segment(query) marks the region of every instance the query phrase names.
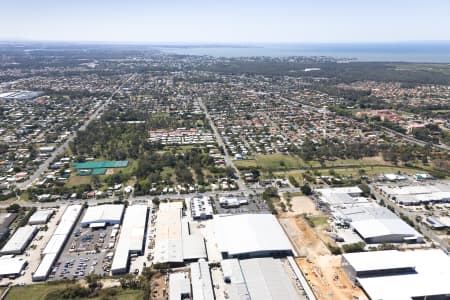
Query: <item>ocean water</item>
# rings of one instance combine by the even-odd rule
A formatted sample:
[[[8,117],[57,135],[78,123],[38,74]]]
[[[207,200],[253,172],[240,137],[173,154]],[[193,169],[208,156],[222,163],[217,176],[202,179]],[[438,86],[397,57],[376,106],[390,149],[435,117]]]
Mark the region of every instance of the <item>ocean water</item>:
[[[163,52],[190,55],[206,55],[218,57],[239,57],[262,56],[276,57],[297,56],[328,56],[338,58],[350,58],[358,61],[375,62],[415,62],[438,63],[450,63],[450,42],[425,42],[421,43],[382,43],[360,44],[275,44],[241,45],[178,45],[157,47]]]

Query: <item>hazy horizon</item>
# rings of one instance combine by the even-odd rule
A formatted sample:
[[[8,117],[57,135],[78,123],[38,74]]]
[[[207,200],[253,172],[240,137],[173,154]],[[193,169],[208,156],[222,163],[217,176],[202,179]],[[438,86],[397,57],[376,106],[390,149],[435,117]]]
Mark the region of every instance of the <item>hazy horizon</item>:
[[[450,41],[450,20],[447,15],[450,10],[450,2],[438,0],[422,1],[418,0],[378,1],[367,1],[347,0],[339,1],[323,0],[314,2],[301,0],[260,1],[254,0],[243,1],[231,0],[219,3],[203,0],[188,1],[174,0],[162,2],[138,0],[121,1],[117,0],[103,0],[91,1],[87,0],[71,1],[43,0],[39,1],[27,0],[16,0],[3,3],[0,15],[0,40],[33,41],[133,43],[219,44],[266,43],[375,43],[434,41]]]

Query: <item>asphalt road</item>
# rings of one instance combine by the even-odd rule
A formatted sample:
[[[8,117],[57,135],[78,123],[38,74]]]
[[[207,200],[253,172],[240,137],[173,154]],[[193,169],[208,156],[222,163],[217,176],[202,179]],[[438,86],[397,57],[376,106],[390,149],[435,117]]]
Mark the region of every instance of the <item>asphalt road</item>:
[[[26,190],[30,184],[31,184],[43,174],[47,170],[51,163],[53,161],[59,156],[64,154],[70,142],[76,138],[78,132],[84,131],[89,124],[103,113],[106,106],[108,106],[111,102],[113,97],[120,91],[123,86],[135,76],[135,73],[126,80],[116,89],[115,89],[111,95],[85,122],[78,130],[70,135],[68,139],[55,150],[48,159],[46,159],[30,177],[26,180],[22,182],[16,183],[17,188],[22,190]]]
[[[237,175],[238,176],[237,183],[239,187],[239,190],[248,190],[248,189],[245,183],[242,179],[239,171],[236,167],[226,148],[222,138],[217,129],[213,121],[210,116],[208,111],[202,99],[198,99],[200,106],[205,114],[206,117],[209,121],[211,127],[215,136],[217,142],[219,146],[223,149],[225,153],[225,157],[224,157],[226,165],[232,167]]]
[[[145,204],[150,203],[152,199],[156,198],[163,199],[167,199],[171,200],[188,198],[196,196],[200,194],[210,197],[218,194],[221,195],[229,195],[246,196],[260,194],[266,189],[264,187],[250,190],[248,189],[244,191],[240,190],[231,191],[211,192],[200,193],[180,194],[144,195],[146,196],[131,196],[125,199],[131,204]],[[46,208],[65,205],[88,203],[90,205],[95,205],[103,203],[112,203],[110,202],[120,199],[117,197],[107,197],[109,198],[95,199],[86,199],[64,200],[60,200],[52,202],[40,202],[18,201],[13,201],[21,206],[32,207],[37,207]],[[294,192],[299,192],[300,188],[278,188],[279,193]],[[0,204],[0,209],[6,209],[11,203]]]
[[[404,140],[417,145],[425,147],[428,143],[425,142],[417,139],[411,136],[400,133],[396,131],[383,126],[375,125],[380,129],[397,136],[403,138]],[[450,151],[450,146],[448,146],[444,144],[437,145],[435,144],[431,144],[432,148],[436,148],[437,149],[446,151]]]

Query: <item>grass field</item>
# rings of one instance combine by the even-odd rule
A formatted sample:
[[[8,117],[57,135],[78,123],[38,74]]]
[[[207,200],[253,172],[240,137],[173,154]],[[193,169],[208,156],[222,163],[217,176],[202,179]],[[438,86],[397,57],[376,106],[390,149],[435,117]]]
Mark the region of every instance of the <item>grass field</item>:
[[[326,216],[318,215],[320,216],[308,216],[306,217],[308,221],[309,222],[314,226],[312,227],[316,227],[327,224],[328,217]]]
[[[314,172],[323,176],[329,176],[332,169],[336,175],[343,177],[348,177],[359,178],[361,170],[364,170],[363,174],[369,177],[379,176],[385,173],[399,173],[397,172],[405,173],[411,175],[418,173],[420,170],[413,168],[397,166],[364,166],[356,168],[355,167],[341,168],[325,168],[315,169]],[[293,176],[299,183],[303,183],[303,175],[307,170],[290,170],[292,171],[281,172],[283,171],[277,172],[274,174],[279,176],[283,175],[288,176]]]
[[[83,184],[88,184],[91,182],[92,176],[77,176],[74,174],[72,174],[69,178],[66,184],[67,187],[71,187],[76,186]]]
[[[301,192],[290,192],[289,195],[292,197],[296,197],[303,196],[303,193]],[[284,193],[283,196],[285,198],[287,198],[288,194],[288,193]]]
[[[267,155],[257,155],[254,159],[250,160],[239,160],[235,161],[235,165],[239,168],[254,167],[258,167],[264,170],[280,170],[287,169],[304,168],[309,166],[300,158],[295,156],[279,154],[271,154]]]
[[[29,285],[21,287],[16,286],[11,289],[5,300],[45,300],[48,294],[56,291],[65,289],[67,287],[71,286],[71,284],[43,284]],[[143,291],[139,290],[125,290],[119,289],[119,291],[116,295],[109,298],[105,298],[105,296],[107,289],[101,291],[99,297],[87,298],[76,298],[79,300],[89,299],[92,300],[111,299],[124,300],[141,300],[143,296]]]
[[[263,170],[270,170],[274,171],[279,170],[305,169],[311,167],[316,168],[321,166],[319,162],[313,161],[306,162],[296,156],[277,154],[272,154],[268,155],[257,155],[254,159],[248,160],[240,160],[234,161],[236,167],[240,168],[257,167]],[[333,161],[325,161],[325,167],[354,166],[364,166],[385,165],[389,165],[389,163],[384,161],[381,157],[366,157],[358,160],[354,159],[340,159]]]

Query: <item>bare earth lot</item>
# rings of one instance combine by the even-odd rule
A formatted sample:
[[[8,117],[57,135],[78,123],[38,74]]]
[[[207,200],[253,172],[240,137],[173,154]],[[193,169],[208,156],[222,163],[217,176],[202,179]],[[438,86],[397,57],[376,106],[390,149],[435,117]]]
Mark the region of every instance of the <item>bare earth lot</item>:
[[[340,256],[333,256],[328,249],[316,230],[320,230],[321,225],[315,228],[311,228],[301,215],[296,217],[282,217],[279,220],[292,242],[300,257],[296,261],[309,283],[318,299],[336,300],[351,299],[356,299],[353,297],[361,297],[358,299],[367,299],[362,291],[358,288],[353,286],[344,272],[340,269]]]

